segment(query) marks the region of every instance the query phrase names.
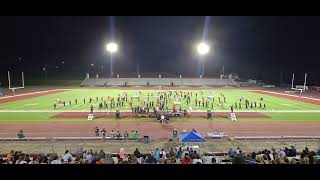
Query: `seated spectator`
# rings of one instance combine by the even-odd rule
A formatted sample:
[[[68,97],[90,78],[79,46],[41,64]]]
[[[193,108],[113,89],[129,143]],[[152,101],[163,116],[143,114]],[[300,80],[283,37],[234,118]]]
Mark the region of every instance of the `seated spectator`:
[[[14,156],[12,155],[14,155],[14,151],[12,150],[7,154],[6,158],[8,161],[12,161]]]
[[[283,164],[289,164],[289,160],[287,156],[286,156],[283,161]]]
[[[157,162],[156,158],[149,153],[148,152],[145,162],[147,164],[156,164]]]
[[[53,159],[54,160],[49,163],[52,164],[62,164],[60,160],[58,160],[58,156],[56,155],[54,155]]]
[[[106,155],[106,158],[104,160],[104,164],[115,164],[115,162],[113,158],[112,158],[110,154]]]
[[[165,151],[164,150],[163,148],[160,152],[160,154],[161,158],[166,159],[167,157],[167,155]]]
[[[62,159],[63,157],[64,162],[68,162],[70,158],[72,161],[72,156],[69,152],[69,150],[66,150],[64,154],[62,155]]]
[[[197,154],[195,154],[195,157],[192,162],[194,164],[203,164],[203,162],[199,155]]]
[[[292,164],[297,164],[295,158],[292,158],[289,163]]]
[[[280,156],[278,155],[276,155],[274,160],[274,164],[283,164],[283,162]]]
[[[17,135],[19,139],[20,138],[21,140],[21,138],[25,138],[25,136],[23,132],[23,130],[20,130]]]
[[[192,164],[192,159],[190,158],[188,153],[186,153],[184,158],[181,160],[181,164]]]
[[[128,160],[130,164],[139,164],[136,156],[134,155],[130,155]]]
[[[134,150],[134,155],[138,158],[142,157],[141,156],[141,153],[139,151],[137,147],[135,151]]]
[[[121,160],[125,160],[125,153],[124,148],[120,148],[119,156]]]
[[[170,161],[168,161],[168,164],[176,164],[177,162],[176,163],[176,159],[173,155],[170,159]]]
[[[280,149],[279,154],[279,155],[281,159],[282,161],[286,155],[284,151],[285,150]]]
[[[232,159],[232,164],[246,164],[243,156],[237,155],[235,155]]]
[[[88,152],[85,157],[84,159],[89,163],[87,164],[91,164],[93,160],[93,157],[92,152]]]
[[[295,157],[297,153],[295,147],[293,146],[291,146],[292,153],[292,157]]]
[[[212,164],[216,164],[217,162],[216,163],[216,158],[214,157],[212,157],[211,162]]]
[[[80,156],[76,156],[75,161],[74,159],[74,164],[81,164],[81,161]]]
[[[82,157],[84,152],[83,149],[84,148],[80,148],[79,152],[78,150],[76,154],[81,157]]]
[[[177,157],[180,161],[182,158],[182,154],[183,152],[181,146],[177,152]]]
[[[101,149],[98,154],[99,157],[104,158],[105,158],[105,152]]]
[[[228,152],[228,155],[231,159],[234,155],[234,152],[231,147]]]
[[[175,157],[175,153],[173,149],[171,148],[169,152],[169,157]]]
[[[25,155],[20,155],[18,159],[15,164],[28,164],[25,160]]]
[[[159,161],[160,157],[160,152],[158,148],[156,148],[156,150],[154,154],[155,159],[158,161]]]
[[[105,163],[101,160],[100,156],[97,156],[95,160],[95,164],[103,164]]]

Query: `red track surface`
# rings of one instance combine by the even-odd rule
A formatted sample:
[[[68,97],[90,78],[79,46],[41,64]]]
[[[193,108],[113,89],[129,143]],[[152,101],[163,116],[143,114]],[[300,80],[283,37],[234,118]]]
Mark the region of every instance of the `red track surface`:
[[[50,117],[51,118],[86,118],[88,117],[88,113],[82,112],[65,112],[57,114],[56,114]],[[236,114],[237,118],[269,118],[271,117],[264,114],[256,112],[239,112],[237,113]],[[115,113],[94,113],[94,117],[97,118],[115,118]],[[230,115],[230,113],[224,112],[214,112],[213,114],[213,118],[228,118]],[[197,112],[192,112],[189,117],[192,118],[207,118],[207,113]],[[132,114],[131,112],[125,112],[121,113],[121,118],[138,118],[140,117],[136,114]]]
[[[87,122],[85,119],[84,122],[74,123],[76,122],[41,123],[1,123],[0,130],[0,136],[16,136],[15,132],[19,132],[19,129],[23,129],[28,136],[38,137],[81,136],[94,136],[94,129],[96,125],[100,128],[105,128],[109,133],[112,130],[124,132],[126,129],[129,133],[133,130],[138,130],[141,135],[148,135],[152,138],[167,138],[171,137],[173,128],[176,128],[180,131],[184,129],[189,130],[194,128],[199,132],[210,132],[218,130],[223,132],[228,135],[239,136],[265,136],[300,135],[311,136],[320,135],[320,123],[314,122],[300,122],[298,123],[278,122],[214,122],[214,120],[211,122],[173,122],[166,125],[161,125],[160,123],[152,122]]]
[[[35,97],[44,96],[52,94],[64,92],[66,90],[51,90],[53,91],[41,92],[37,92],[30,94],[22,95],[14,96],[6,98],[1,98],[0,100],[0,104],[3,103],[5,103],[14,101],[24,99],[34,98]]]
[[[320,100],[310,99],[299,97],[291,96],[284,94],[277,94],[270,92],[265,91],[261,91],[257,90],[258,91],[250,91],[253,92],[260,94],[268,95],[281,98],[293,100],[303,102],[312,104],[316,105],[320,105]]]

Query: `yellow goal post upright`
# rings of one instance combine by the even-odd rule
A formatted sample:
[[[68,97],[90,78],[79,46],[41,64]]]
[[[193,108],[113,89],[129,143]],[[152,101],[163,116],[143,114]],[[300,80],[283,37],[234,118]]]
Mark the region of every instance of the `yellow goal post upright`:
[[[10,71],[8,71],[8,84],[9,90],[11,90],[14,97],[15,93],[15,90],[20,89],[24,89],[25,87],[24,76],[24,72],[21,73],[22,82],[22,86],[18,87],[15,87],[11,86],[11,82]]]

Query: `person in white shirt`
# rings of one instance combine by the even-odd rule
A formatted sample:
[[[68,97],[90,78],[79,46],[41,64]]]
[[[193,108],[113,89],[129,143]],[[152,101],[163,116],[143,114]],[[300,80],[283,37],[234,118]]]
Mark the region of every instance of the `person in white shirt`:
[[[65,154],[62,155],[63,160],[68,162],[70,158],[71,159],[72,159],[72,155],[70,154],[68,150],[67,150],[66,149]]]
[[[17,160],[15,164],[28,164],[25,160],[25,156],[24,155],[20,155],[18,160]]]
[[[91,153],[89,152],[86,156],[85,159],[89,162],[87,163],[91,164],[93,157]]]
[[[53,161],[50,162],[50,164],[62,164],[60,160],[58,160],[58,156],[56,154],[53,158]]]
[[[166,152],[164,150],[163,148],[162,151],[159,153],[162,154],[162,158],[165,159],[166,159]]]

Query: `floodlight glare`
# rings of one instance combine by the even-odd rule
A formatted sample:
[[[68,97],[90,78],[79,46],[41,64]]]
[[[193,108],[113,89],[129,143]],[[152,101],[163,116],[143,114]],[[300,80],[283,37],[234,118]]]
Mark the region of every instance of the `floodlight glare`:
[[[116,43],[112,42],[108,43],[106,46],[106,50],[111,53],[113,53],[117,52],[118,48],[118,45]]]
[[[210,49],[209,45],[205,44],[207,43],[202,42],[200,43],[199,43],[197,47],[197,51],[200,55],[204,55],[208,53]]]

